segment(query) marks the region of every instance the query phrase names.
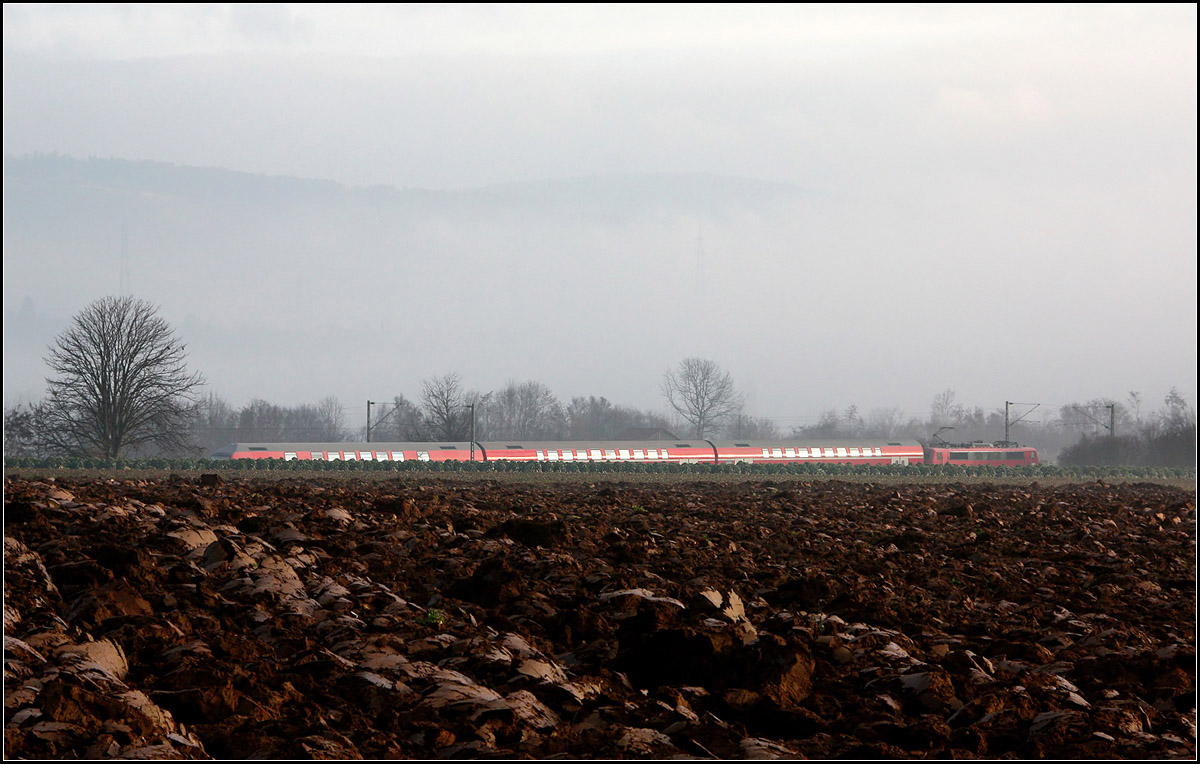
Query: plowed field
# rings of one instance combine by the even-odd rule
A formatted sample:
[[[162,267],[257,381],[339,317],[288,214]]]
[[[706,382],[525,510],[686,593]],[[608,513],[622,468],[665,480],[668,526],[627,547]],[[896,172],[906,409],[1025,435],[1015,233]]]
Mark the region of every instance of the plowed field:
[[[156,480],[5,479],[4,607],[6,756],[30,758],[673,758],[1004,758],[1195,758],[1196,494],[1161,485],[909,485],[836,482],[522,482],[411,477],[389,480],[180,478]]]

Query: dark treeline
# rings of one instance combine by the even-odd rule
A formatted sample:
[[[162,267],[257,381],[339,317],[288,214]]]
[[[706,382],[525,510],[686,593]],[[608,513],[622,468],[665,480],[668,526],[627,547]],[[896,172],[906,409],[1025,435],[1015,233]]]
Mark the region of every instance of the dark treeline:
[[[1132,391],[1124,402],[1106,398],[1070,403],[1055,409],[1034,408],[1028,404],[1015,405],[1007,414],[1003,407],[990,410],[958,404],[955,393],[949,389],[934,397],[928,419],[905,417],[898,408],[878,408],[862,414],[855,405],[841,411],[830,409],[823,412],[816,424],[795,429],[794,434],[808,439],[824,437],[914,439],[926,444],[942,441],[957,443],[999,442],[1007,435],[1010,440],[1038,448],[1042,463],[1055,462],[1067,465],[1124,466],[1134,465],[1192,467],[1196,462],[1196,413],[1174,387],[1165,397],[1161,410],[1145,411],[1141,394]]]
[[[1129,421],[1130,413],[1127,408],[1110,403],[1125,422],[1124,435],[1110,432],[1103,434],[1086,434],[1076,443],[1064,449],[1059,458],[1060,463],[1066,465],[1096,465],[1119,466],[1139,465],[1181,467],[1196,466],[1196,416],[1194,408],[1189,407],[1178,391],[1173,389],[1165,398],[1163,408],[1144,418],[1137,411],[1133,422]],[[1140,406],[1140,397],[1134,396],[1132,402]],[[1115,418],[1117,414],[1110,413],[1110,418]]]
[[[604,397],[575,397],[565,404],[543,384],[535,381],[509,382],[501,389],[483,393],[465,388],[456,373],[424,380],[417,402],[401,396],[371,405],[370,434],[363,428],[347,429],[345,410],[337,400],[328,396],[317,404],[283,407],[258,399],[239,409],[211,394],[198,405],[191,438],[205,454],[231,442],[326,442],[349,441],[398,442],[443,440],[467,441],[473,433],[477,441],[566,440],[608,440],[674,436],[671,422],[661,414],[612,403]]]

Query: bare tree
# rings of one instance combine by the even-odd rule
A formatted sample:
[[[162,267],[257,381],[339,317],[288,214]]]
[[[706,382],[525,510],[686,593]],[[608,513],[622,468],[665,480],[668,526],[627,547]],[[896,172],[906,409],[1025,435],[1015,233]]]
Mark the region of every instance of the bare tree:
[[[423,381],[421,395],[422,407],[428,426],[430,435],[436,439],[449,440],[468,438],[470,429],[469,415],[465,410],[466,405],[470,403],[463,389],[461,379],[458,374],[452,372],[439,377],[431,378]]]
[[[238,429],[238,414],[227,401],[213,392],[209,393],[197,402],[191,422],[192,441],[202,446],[205,452],[210,453],[214,450],[237,439]]]
[[[627,406],[615,405],[603,397],[590,396],[586,398],[578,396],[572,399],[565,412],[568,438],[578,440],[606,440],[621,439],[625,433],[631,430],[655,430],[665,432],[674,427],[665,416]]]
[[[929,426],[935,428],[947,426],[953,426],[961,421],[963,417],[963,407],[956,402],[956,393],[949,388],[934,397],[931,407]]]
[[[726,430],[727,436],[732,438],[750,440],[769,441],[781,439],[781,433],[779,429],[771,419],[748,416],[740,414],[732,415]]]
[[[37,404],[16,403],[5,407],[3,424],[4,432],[4,457],[29,457],[38,456],[39,428],[41,409]]]
[[[320,400],[316,406],[316,421],[318,432],[318,440],[326,442],[336,442],[344,439],[344,408],[340,401],[334,396],[330,395]]]
[[[372,427],[371,440],[401,442],[422,440],[426,438],[425,427],[420,409],[403,395],[397,395],[390,403],[384,404],[384,408]]]
[[[566,410],[569,438],[577,440],[612,440],[616,431],[613,422],[615,407],[606,398],[591,396],[587,398],[578,395],[572,399]]]
[[[852,404],[845,409],[844,416],[844,432],[846,436],[853,437],[857,437],[862,434],[866,426],[856,404]]]
[[[188,427],[204,377],[187,369],[185,348],[151,303],[129,296],[101,298],[75,316],[69,329],[57,338],[45,360],[56,377],[48,379],[48,395],[44,408],[48,449],[62,453],[120,458],[128,451],[141,451],[150,446],[169,452],[188,451]]]
[[[693,434],[697,437],[705,437],[719,429],[727,418],[740,412],[743,405],[742,396],[735,390],[731,374],[722,370],[714,361],[692,357],[682,360],[676,370],[665,372],[662,383],[662,391],[671,407],[692,426]]]
[[[1128,399],[1134,412],[1134,417],[1139,426],[1141,422],[1140,410],[1143,399],[1143,395],[1138,391],[1130,391]]]
[[[512,381],[490,398],[487,408],[488,424],[487,437],[494,439],[540,439],[545,440],[562,438],[567,429],[565,411],[557,398],[544,383],[533,381],[521,383]]]
[[[863,428],[855,432],[853,435],[868,434],[873,437],[881,437],[890,439],[896,437],[903,421],[903,415],[899,408],[893,407],[879,407],[871,410],[868,414]]]
[[[829,408],[822,411],[816,424],[798,428],[793,431],[793,437],[807,438],[840,437],[844,434],[841,416],[836,409]]]

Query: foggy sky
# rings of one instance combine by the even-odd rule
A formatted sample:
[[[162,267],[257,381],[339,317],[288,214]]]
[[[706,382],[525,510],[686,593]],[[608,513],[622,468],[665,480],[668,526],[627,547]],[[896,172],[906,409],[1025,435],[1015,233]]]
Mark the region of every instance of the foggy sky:
[[[550,179],[697,173],[793,184],[812,200],[785,216],[757,215],[731,222],[689,218],[629,229],[593,230],[594,240],[553,241],[557,229],[519,220],[512,229],[440,232],[437,245],[493,250],[516,263],[531,243],[607,257],[633,247],[623,271],[573,287],[557,310],[623,298],[622,277],[641,279],[647,261],[665,293],[673,270],[692,276],[699,239],[706,259],[706,291],[684,288],[682,298],[701,298],[712,323],[650,331],[588,331],[588,319],[516,339],[495,328],[415,350],[402,366],[419,376],[398,385],[395,367],[364,361],[357,382],[316,374],[287,347],[288,381],[273,382],[270,367],[225,368],[206,319],[246,320],[262,285],[230,283],[218,299],[181,271],[141,277],[169,321],[194,326],[201,343],[184,335],[213,390],[239,405],[254,394],[286,405],[336,394],[356,413],[361,398],[418,393],[419,378],[459,370],[468,386],[494,390],[512,377],[543,380],[560,396],[603,394],[620,403],[661,410],[658,382],[665,369],[687,355],[704,355],[727,367],[749,395],[750,413],[792,424],[825,408],[894,406],[923,417],[934,394],[953,387],[963,403],[993,408],[1010,399],[1055,404],[1140,390],[1153,403],[1175,385],[1196,401],[1196,6],[574,6],[4,5],[4,155],[47,153],[149,160],[397,188],[461,189]],[[5,316],[31,295],[39,312],[63,320],[114,286],[68,273],[38,274],[36,257],[5,247]],[[375,288],[412,276],[383,262],[383,253],[334,245],[338,266],[322,276],[346,315],[365,271],[378,270]],[[5,342],[5,396],[39,394],[43,371],[11,355]],[[454,277],[426,274],[431,288],[455,295]],[[366,315],[385,337],[390,314],[375,310]],[[96,252],[109,258],[118,243],[106,242]]]

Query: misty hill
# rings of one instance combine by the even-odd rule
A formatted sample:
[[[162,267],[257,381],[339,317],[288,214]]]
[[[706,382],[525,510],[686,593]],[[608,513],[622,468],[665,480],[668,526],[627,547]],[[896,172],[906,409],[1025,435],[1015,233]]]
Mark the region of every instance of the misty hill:
[[[331,210],[362,205],[376,212],[381,204],[398,214],[475,214],[486,210],[536,214],[553,213],[610,221],[666,214],[697,214],[716,216],[794,199],[802,193],[798,187],[783,183],[703,174],[679,175],[598,176],[495,185],[455,191],[345,186],[329,180],[259,175],[216,168],[184,166],[158,162],[95,158],[81,159],[58,155],[31,155],[4,158],[5,203],[11,211],[35,218],[65,212],[88,218],[92,212],[113,213],[113,197],[126,197],[129,211],[152,200],[172,199],[184,204],[210,206],[219,209],[242,203],[266,208],[293,205],[325,205]]]
[[[457,369],[503,382],[508,376],[543,379],[552,385],[559,369],[644,359],[655,371],[646,382],[652,392],[661,369],[678,359],[679,350],[653,347],[697,333],[679,319],[707,299],[706,284],[721,284],[723,302],[740,303],[737,274],[724,273],[725,263],[771,257],[781,222],[791,220],[807,194],[791,185],[709,175],[616,176],[527,182],[455,191],[347,186],[326,180],[269,176],[145,161],[39,155],[4,158],[5,392],[41,389],[43,348],[81,306],[128,283],[129,291],[162,305],[169,321],[188,328],[185,339],[206,364],[212,386],[230,396],[257,394],[288,402],[348,390],[329,367],[362,374],[378,367],[384,393],[413,390],[411,382],[393,383],[399,363],[411,376]],[[613,328],[652,326],[656,338],[632,352]],[[569,342],[589,344],[589,353],[559,352],[552,357],[530,360],[532,350]],[[562,393],[622,395],[621,390],[580,384]],[[297,363],[297,350],[320,347],[320,362]],[[286,384],[270,377],[279,368],[289,368]]]

